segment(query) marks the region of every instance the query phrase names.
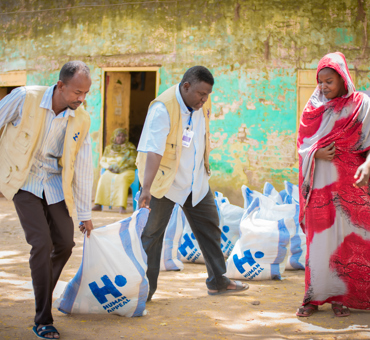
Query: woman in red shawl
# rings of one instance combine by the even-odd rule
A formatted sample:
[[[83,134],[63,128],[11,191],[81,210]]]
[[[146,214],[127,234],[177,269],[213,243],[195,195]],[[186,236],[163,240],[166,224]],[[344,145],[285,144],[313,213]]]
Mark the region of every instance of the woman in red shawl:
[[[370,98],[362,93],[356,92],[343,54],[337,52],[326,55],[319,63],[317,71],[317,87],[306,106],[301,119],[298,136],[299,162],[300,220],[307,239],[307,250],[305,280],[305,294],[302,306],[297,311],[297,316],[308,317],[324,303],[331,303],[335,316],[347,316],[351,313],[347,307],[359,309],[370,309],[370,193],[368,184],[370,171]]]

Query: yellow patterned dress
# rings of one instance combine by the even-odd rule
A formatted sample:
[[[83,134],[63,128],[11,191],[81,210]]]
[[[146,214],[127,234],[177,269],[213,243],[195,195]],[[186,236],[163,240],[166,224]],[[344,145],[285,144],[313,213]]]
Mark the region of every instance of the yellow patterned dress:
[[[106,169],[100,178],[98,183],[95,200],[95,204],[106,206],[113,206],[127,208],[127,203],[128,191],[135,178],[135,172],[136,168],[135,164],[137,153],[135,146],[128,141],[123,144],[112,144],[107,146],[101,159],[100,164],[102,168]],[[109,166],[119,173],[112,172],[108,170]]]

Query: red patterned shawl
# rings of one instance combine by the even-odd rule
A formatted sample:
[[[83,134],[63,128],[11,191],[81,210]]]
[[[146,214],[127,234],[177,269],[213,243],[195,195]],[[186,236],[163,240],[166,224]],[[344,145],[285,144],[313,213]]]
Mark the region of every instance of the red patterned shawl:
[[[317,72],[326,67],[330,67],[339,73],[345,82],[347,94],[328,101],[321,92],[318,85],[306,106],[301,119],[298,136],[299,163],[300,223],[307,236],[306,292],[304,303],[321,304],[334,301],[343,303],[350,307],[370,310],[370,197],[368,189],[354,187],[354,175],[357,169],[365,160],[365,152],[370,149],[370,99],[362,93],[356,92],[343,54],[338,52],[326,55],[319,63]],[[327,146],[335,141],[336,153],[333,161],[315,160],[314,155],[318,149]]]

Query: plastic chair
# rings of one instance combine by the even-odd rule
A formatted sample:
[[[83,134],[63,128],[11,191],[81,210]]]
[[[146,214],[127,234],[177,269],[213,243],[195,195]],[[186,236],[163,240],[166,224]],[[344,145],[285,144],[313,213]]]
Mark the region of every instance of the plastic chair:
[[[140,190],[140,184],[138,176],[138,171],[136,168],[135,173],[135,177],[134,181],[130,186],[132,192],[133,204],[133,212],[134,210],[135,212],[137,203],[134,198],[135,198],[136,193]],[[103,168],[102,167],[100,174],[101,176],[107,170]],[[112,209],[112,206],[109,206],[109,209]]]

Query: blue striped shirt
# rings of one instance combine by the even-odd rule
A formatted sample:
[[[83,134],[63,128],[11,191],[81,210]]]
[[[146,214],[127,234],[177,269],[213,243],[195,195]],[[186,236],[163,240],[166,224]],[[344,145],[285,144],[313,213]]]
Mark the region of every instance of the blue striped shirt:
[[[74,117],[75,113],[72,109],[67,109],[56,116],[52,108],[52,98],[55,84],[47,89],[39,106],[46,109],[45,127],[40,148],[36,152],[30,172],[26,180],[21,189],[30,192],[36,196],[42,198],[44,193],[48,206],[65,200],[62,187],[62,168],[58,165],[58,161],[62,156],[63,152],[64,140],[69,116]],[[88,133],[77,155],[75,162],[75,170],[72,187],[77,214],[78,219],[82,221],[91,219],[91,201],[93,177],[92,159],[90,135]],[[20,123],[22,115],[22,110],[26,95],[26,90],[23,86],[13,90],[10,94],[0,101],[0,127],[10,123],[16,126]]]

